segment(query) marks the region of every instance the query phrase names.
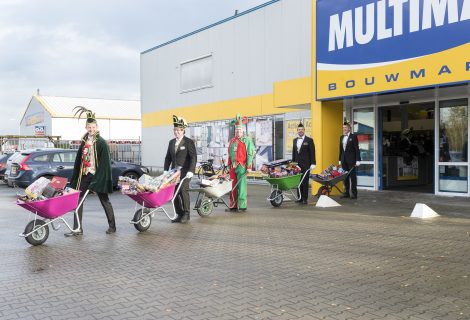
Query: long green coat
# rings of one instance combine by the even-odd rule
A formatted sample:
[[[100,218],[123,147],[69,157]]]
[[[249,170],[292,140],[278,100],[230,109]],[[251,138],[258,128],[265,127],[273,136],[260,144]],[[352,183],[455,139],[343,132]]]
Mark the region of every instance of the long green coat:
[[[93,144],[96,168],[96,172],[88,189],[98,193],[113,193],[112,175],[110,154],[108,145],[104,139],[97,133]],[[86,143],[88,134],[84,134],[75,160],[74,169],[71,181],[72,188],[76,189],[80,188],[81,173],[83,169],[82,158],[82,154],[83,148]]]

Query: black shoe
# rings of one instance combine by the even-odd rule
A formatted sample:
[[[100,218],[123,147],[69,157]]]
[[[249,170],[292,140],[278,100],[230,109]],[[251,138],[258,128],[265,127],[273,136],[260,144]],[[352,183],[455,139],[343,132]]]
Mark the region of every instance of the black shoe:
[[[72,231],[64,234],[65,237],[69,237],[83,235],[83,230],[78,230],[80,231],[74,232]]]
[[[302,199],[298,199],[300,200],[296,200],[295,203],[300,203],[298,204],[303,203],[303,200]]]
[[[353,200],[357,199],[357,196],[351,196],[350,199],[355,199]]]
[[[246,212],[247,210],[247,208],[239,208],[239,211],[242,212]]]
[[[178,214],[177,217],[171,220],[172,223],[180,223],[182,218],[182,216]]]
[[[339,198],[343,198],[341,199],[346,198],[350,198],[350,195],[348,194],[344,194]]]
[[[307,203],[308,205],[308,201],[307,200],[303,200],[302,203],[306,205]]]
[[[182,217],[181,216],[180,223],[185,223],[189,222],[190,218],[190,217],[189,213],[185,213]]]
[[[236,208],[229,208],[224,210],[226,211],[224,212],[238,212],[238,209]]]
[[[106,234],[111,234],[116,232],[116,228],[112,228],[110,227],[106,230]]]

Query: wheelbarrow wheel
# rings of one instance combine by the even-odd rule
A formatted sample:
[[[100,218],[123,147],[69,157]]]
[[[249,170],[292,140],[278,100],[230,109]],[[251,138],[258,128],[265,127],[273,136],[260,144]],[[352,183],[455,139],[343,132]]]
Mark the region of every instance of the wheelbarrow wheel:
[[[328,187],[326,186],[321,186],[318,190],[317,195],[319,198],[322,194],[323,195],[329,196],[330,195],[330,191]]]
[[[45,221],[37,219],[38,220],[33,220],[29,222],[25,228],[24,233],[25,234],[31,233],[29,236],[25,237],[26,241],[30,244],[35,246],[43,244],[48,238],[49,234],[49,227],[47,226]]]
[[[280,207],[282,205],[283,201],[283,196],[282,191],[278,190],[273,190],[270,196],[270,201],[272,205],[272,206],[276,207]]]
[[[198,214],[202,217],[204,217],[208,216],[212,213],[214,206],[213,201],[212,199],[208,197],[203,197],[205,198],[201,199],[200,203],[197,209]]]
[[[150,225],[151,225],[152,219],[151,215],[146,215],[141,221],[141,217],[149,212],[148,209],[138,209],[135,213],[133,221],[135,222],[134,227],[140,232],[144,232],[149,229]]]

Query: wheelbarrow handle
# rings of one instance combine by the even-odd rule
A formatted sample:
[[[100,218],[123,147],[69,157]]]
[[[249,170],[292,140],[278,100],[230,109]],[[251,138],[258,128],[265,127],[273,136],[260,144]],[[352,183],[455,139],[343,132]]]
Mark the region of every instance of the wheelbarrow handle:
[[[175,192],[171,200],[174,215],[175,216],[171,217],[165,212],[170,220],[172,220],[176,219],[178,215],[176,212],[175,204],[174,202],[181,188],[184,181],[185,180],[187,179],[186,175],[183,179],[181,179]]]
[[[309,175],[311,170],[309,169],[307,170],[303,173],[300,183],[299,182],[299,186],[300,186],[307,175]]]
[[[71,228],[70,228],[72,232],[77,232],[81,230],[81,222],[79,218],[78,213],[79,210],[86,198],[90,191],[88,188],[85,193],[81,199],[77,207],[74,212],[75,217],[77,221],[77,229],[72,230]]]

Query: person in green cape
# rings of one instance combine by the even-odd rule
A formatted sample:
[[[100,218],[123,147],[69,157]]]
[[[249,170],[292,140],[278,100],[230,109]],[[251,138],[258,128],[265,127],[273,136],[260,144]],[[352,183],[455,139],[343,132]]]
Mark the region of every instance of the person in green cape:
[[[252,165],[255,152],[255,148],[251,139],[244,135],[244,127],[248,121],[247,118],[237,114],[236,119],[231,121],[231,125],[235,125],[235,137],[230,140],[228,150],[228,165],[230,169],[230,177],[232,180],[232,186],[233,190],[230,197],[230,206],[229,211],[247,211],[247,187],[246,174],[252,171]]]
[[[82,137],[75,161],[74,165],[74,169],[70,184],[73,189],[80,190],[80,202],[87,189],[97,194],[106,214],[109,227],[106,232],[107,234],[116,233],[116,226],[113,208],[108,195],[113,192],[111,164],[110,154],[108,144],[101,136],[98,130],[98,125],[93,112],[85,107],[77,106],[75,114],[80,119],[82,114],[86,113],[86,129],[87,133]],[[83,235],[82,215],[83,217],[83,204],[78,211],[81,229],[75,232],[66,233],[65,237]],[[74,214],[74,230],[78,229],[78,221]]]

